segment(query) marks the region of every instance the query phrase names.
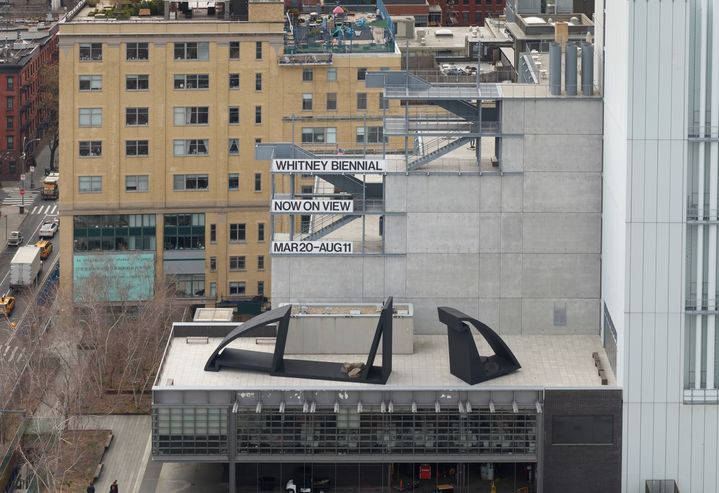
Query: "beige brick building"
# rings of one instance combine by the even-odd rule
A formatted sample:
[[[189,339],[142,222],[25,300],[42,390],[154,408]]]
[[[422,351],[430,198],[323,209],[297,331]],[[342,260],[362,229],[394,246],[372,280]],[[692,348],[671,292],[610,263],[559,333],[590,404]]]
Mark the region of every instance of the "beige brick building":
[[[106,18],[112,11],[81,4],[60,25],[61,194],[60,201],[61,287],[79,300],[87,296],[113,301],[150,297],[154,280],[173,283],[179,296],[197,304],[270,293],[270,233],[269,205],[272,187],[268,162],[254,160],[255,142],[301,142],[305,148],[332,153],[338,150],[381,146],[382,113],[399,111],[399,106],[382,109],[381,90],[365,89],[364,72],[400,67],[400,54],[393,48],[381,51],[307,55],[296,49],[288,50],[283,2],[249,1],[244,12],[223,15],[222,4],[185,13],[176,11],[180,4],[166,2],[164,15],[137,16],[124,20]]]

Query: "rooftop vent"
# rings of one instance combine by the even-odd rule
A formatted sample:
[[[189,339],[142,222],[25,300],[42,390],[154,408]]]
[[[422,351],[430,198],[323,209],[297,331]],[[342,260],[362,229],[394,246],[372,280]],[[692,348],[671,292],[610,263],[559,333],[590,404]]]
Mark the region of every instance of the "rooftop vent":
[[[453,37],[453,32],[449,29],[444,28],[440,29],[435,30],[435,36],[438,37]]]

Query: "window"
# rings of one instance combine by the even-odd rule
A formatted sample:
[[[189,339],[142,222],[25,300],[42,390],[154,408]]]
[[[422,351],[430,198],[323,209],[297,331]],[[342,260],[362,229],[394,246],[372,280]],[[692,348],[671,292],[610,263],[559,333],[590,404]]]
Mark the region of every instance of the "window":
[[[8,90],[13,90],[14,88],[14,77],[12,76],[7,76],[6,79],[6,86]]]
[[[240,122],[240,108],[238,107],[230,107],[229,110],[229,124],[239,124]]]
[[[97,157],[101,156],[102,152],[102,141],[79,141],[79,157]]]
[[[213,281],[214,282],[210,282],[209,295],[211,298],[215,298],[217,294],[217,283]]]
[[[302,97],[302,110],[312,110],[312,106],[313,96],[311,93],[304,93]]]
[[[230,224],[230,234],[229,241],[246,241],[246,225],[243,223],[239,223],[235,224]]]
[[[126,48],[126,61],[143,61],[149,59],[149,44],[146,42],[139,42],[137,43],[127,43]]]
[[[255,45],[255,59],[257,60],[261,60],[263,56],[263,43],[261,42],[256,42]]]
[[[229,88],[232,89],[239,89],[240,87],[240,75],[238,74],[229,74]]]
[[[379,126],[373,127],[367,127],[367,138],[365,139],[365,127],[358,127],[356,130],[356,143],[360,144],[367,143],[373,144],[374,143],[383,143],[383,127]],[[384,142],[387,142],[387,138],[384,136]]]
[[[229,271],[242,271],[246,270],[246,263],[245,256],[229,256]]]
[[[180,174],[178,175],[174,175],[173,179],[174,191],[200,190],[208,190],[208,175],[204,174]]]
[[[217,267],[216,257],[215,256],[211,256],[210,259],[210,270],[211,272],[215,272]]]
[[[229,58],[235,60],[240,59],[240,42],[238,41],[231,41],[229,44]]]
[[[79,75],[79,91],[102,91],[102,75]]]
[[[257,284],[257,294],[260,295],[264,295],[264,281],[258,281]]]
[[[613,416],[609,415],[576,415],[558,416],[556,415],[552,417],[552,445],[594,444],[613,444]]]
[[[155,214],[132,214],[130,215],[110,215],[74,216],[74,251],[94,251],[145,250],[156,251],[156,237]]]
[[[6,127],[8,130],[12,130],[14,127],[14,117],[12,116],[7,116],[6,119]]]
[[[303,68],[302,77],[302,81],[306,82],[314,80],[313,79],[313,69],[311,68]]]
[[[262,122],[262,107],[260,106],[255,106],[255,124],[261,124]]]
[[[80,61],[102,61],[102,43],[80,43],[79,48],[79,57]]]
[[[209,74],[176,74],[174,77],[174,88],[178,90],[205,89],[209,88]]]
[[[255,192],[261,192],[262,190],[262,174],[260,173],[255,173],[254,178],[254,188]]]
[[[149,175],[127,175],[125,178],[125,190],[129,192],[145,192],[149,191]]]
[[[176,126],[195,125],[208,125],[208,114],[209,112],[208,107],[174,107],[174,123]]]
[[[79,193],[97,193],[102,191],[102,176],[79,176]]]
[[[245,281],[237,281],[235,282],[229,282],[229,296],[237,296],[244,295],[246,291]]]
[[[389,100],[382,95],[384,94],[379,94],[378,97],[378,106],[380,110],[388,109],[389,107]]]
[[[7,111],[13,111],[14,109],[14,97],[12,96],[8,96],[6,99],[6,107]]]
[[[126,156],[130,157],[137,156],[149,156],[149,144],[148,140],[128,140],[125,145],[126,149]]]
[[[357,80],[358,80],[362,81],[366,79],[367,68],[358,68],[357,71]]]
[[[16,172],[16,161],[14,160],[10,160],[8,164],[8,170],[11,174]]]
[[[262,91],[262,73],[256,73],[255,76],[255,90],[258,91]]]
[[[102,108],[79,108],[79,127],[102,127]]]
[[[14,136],[12,135],[8,135],[6,138],[6,149],[9,150],[14,150]]]
[[[209,60],[209,42],[182,42],[180,43],[174,43],[174,56],[175,60]]]
[[[130,91],[149,90],[149,75],[126,75],[126,90]]]
[[[239,150],[239,139],[237,138],[230,138],[228,142],[228,153],[231,155],[239,155],[240,151]]]
[[[302,130],[301,140],[303,144],[313,143],[320,144],[336,144],[336,128],[334,127],[323,128],[319,127],[316,128],[312,127],[303,127]]]
[[[262,255],[261,255],[257,257],[257,270],[260,271],[264,271],[265,267],[265,257]]]
[[[149,117],[149,108],[126,108],[126,126],[141,126],[148,125]]]
[[[258,223],[258,237],[257,241],[260,242],[264,242],[265,240],[265,224],[263,223]]]
[[[336,81],[337,79],[337,69],[335,68],[328,68],[327,71],[327,80],[330,81]]]
[[[173,152],[174,156],[208,156],[208,139],[188,139],[186,140],[174,140],[173,145]]]
[[[366,110],[367,108],[367,94],[365,93],[357,93],[357,109],[360,110]]]
[[[210,242],[212,243],[216,243],[217,239],[216,238],[216,233],[217,231],[216,224],[210,224]]]
[[[326,96],[326,109],[329,110],[336,110],[337,108],[337,93],[327,93]]]
[[[205,241],[205,216],[201,213],[183,213],[179,214],[166,214],[164,217],[164,250],[170,250],[193,249],[204,249]]]
[[[237,173],[231,173],[229,174],[228,175],[228,189],[234,191],[239,190],[239,174]]]

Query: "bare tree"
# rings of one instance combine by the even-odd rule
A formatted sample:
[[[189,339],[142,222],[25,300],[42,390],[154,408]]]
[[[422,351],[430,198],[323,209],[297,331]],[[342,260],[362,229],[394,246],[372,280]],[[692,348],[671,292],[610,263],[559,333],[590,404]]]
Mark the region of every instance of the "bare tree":
[[[45,65],[40,69],[39,80],[40,84],[38,98],[38,112],[40,119],[40,127],[49,140],[50,157],[49,164],[50,168],[54,170],[55,156],[56,152],[59,146],[59,63],[55,60],[52,64]]]

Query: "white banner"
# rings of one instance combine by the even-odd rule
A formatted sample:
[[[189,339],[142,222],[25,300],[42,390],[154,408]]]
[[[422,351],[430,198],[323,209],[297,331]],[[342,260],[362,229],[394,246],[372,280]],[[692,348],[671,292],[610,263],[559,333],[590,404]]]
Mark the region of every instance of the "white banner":
[[[313,160],[303,159],[272,159],[272,171],[276,173],[297,173],[308,174],[312,173],[329,174],[370,174],[383,173],[386,169],[386,160],[350,159],[339,157],[328,159],[317,159]]]
[[[353,243],[350,241],[273,241],[271,253],[276,254],[349,254],[353,253]]]
[[[354,202],[351,200],[307,200],[273,199],[271,206],[271,213],[294,213],[317,214],[344,214],[353,212],[353,206]]]

